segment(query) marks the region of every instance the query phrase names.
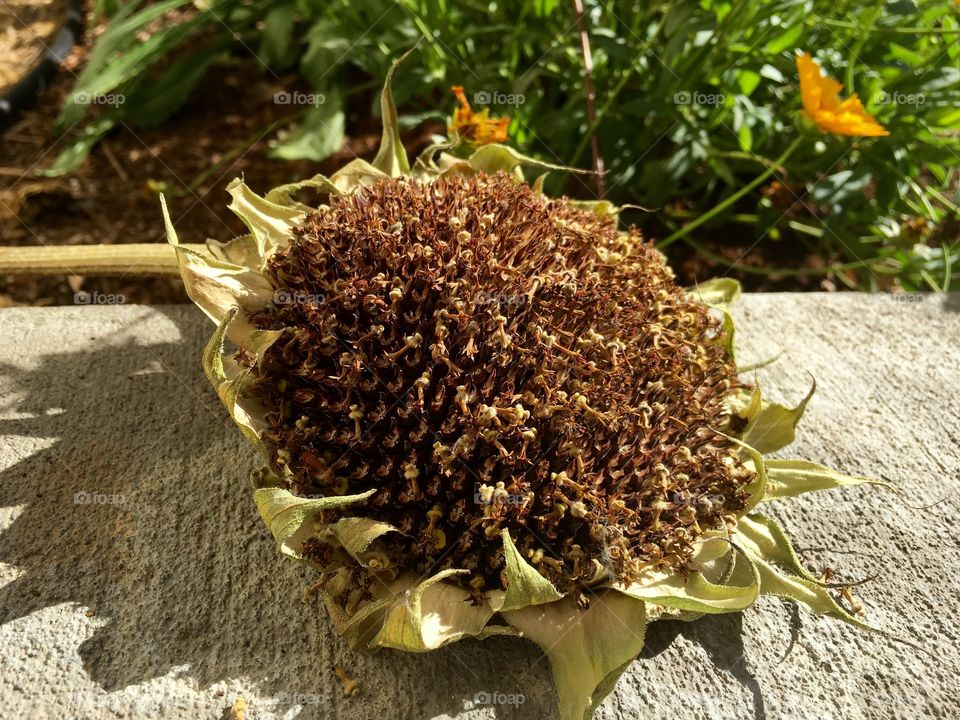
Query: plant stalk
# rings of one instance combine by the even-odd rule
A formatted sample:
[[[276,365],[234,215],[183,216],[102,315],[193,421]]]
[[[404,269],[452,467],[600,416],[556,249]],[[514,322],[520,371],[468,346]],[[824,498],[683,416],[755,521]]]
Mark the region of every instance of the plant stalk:
[[[86,274],[105,275],[179,275],[177,258],[173,247],[165,243],[133,244],[0,247],[0,275],[54,275],[65,274],[82,275]],[[201,245],[184,245],[188,248],[201,250],[205,247]]]
[[[603,159],[600,151],[598,138],[595,128],[597,121],[595,107],[595,89],[592,76],[593,66],[591,48],[584,18],[584,9],[582,0],[574,0],[574,8],[584,62],[584,74],[587,108],[587,114],[590,127],[589,132],[598,197],[602,198],[605,194],[604,169]]]
[[[804,140],[803,136],[799,136],[792,142],[780,157],[776,159],[768,169],[742,188],[731,195],[695,220],[685,225],[657,244],[658,249],[662,249],[683,238],[691,231],[702,225],[746,195],[776,172]]]

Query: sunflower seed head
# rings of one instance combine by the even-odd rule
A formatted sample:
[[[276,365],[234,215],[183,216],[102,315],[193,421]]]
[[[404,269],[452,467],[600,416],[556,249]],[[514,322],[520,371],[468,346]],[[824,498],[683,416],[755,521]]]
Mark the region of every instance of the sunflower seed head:
[[[725,425],[724,399],[739,385],[732,362],[716,339],[720,327],[707,308],[681,291],[658,252],[635,231],[619,232],[615,220],[545,197],[506,175],[448,178],[429,184],[408,178],[385,180],[347,196],[336,196],[295,230],[294,241],[274,255],[267,268],[273,286],[298,302],[271,305],[251,317],[260,329],[289,329],[256,364],[240,356],[257,378],[249,391],[269,408],[263,437],[296,494],[331,495],[376,489],[363,514],[399,529],[377,540],[377,549],[397,567],[423,574],[451,568],[467,569],[461,584],[477,592],[502,586],[503,550],[500,533],[506,527],[521,554],[562,591],[574,591],[608,577],[629,584],[649,564],[684,573],[689,566],[693,540],[745,506],[745,487],[753,478],[736,449],[717,429]],[[330,559],[321,538],[304,547],[318,563]]]

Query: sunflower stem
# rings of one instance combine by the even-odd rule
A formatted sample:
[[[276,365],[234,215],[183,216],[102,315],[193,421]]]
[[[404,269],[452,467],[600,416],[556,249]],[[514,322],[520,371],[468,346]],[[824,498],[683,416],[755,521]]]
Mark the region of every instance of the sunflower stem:
[[[172,247],[164,243],[129,244],[23,247],[0,247],[0,274],[19,275],[98,274],[104,275],[179,275],[176,253]],[[202,245],[187,245],[188,248],[203,249]]]

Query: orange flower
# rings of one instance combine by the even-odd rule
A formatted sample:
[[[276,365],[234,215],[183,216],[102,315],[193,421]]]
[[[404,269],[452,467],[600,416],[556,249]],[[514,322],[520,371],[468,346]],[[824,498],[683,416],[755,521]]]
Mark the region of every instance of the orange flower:
[[[461,105],[455,109],[452,121],[449,127],[450,136],[456,135],[476,145],[485,145],[507,141],[507,128],[510,121],[510,117],[498,118],[489,118],[489,111],[485,109],[478,113],[472,110],[461,86],[454,86],[450,88]]]
[[[819,65],[806,53],[801,52],[796,59],[800,80],[800,89],[805,110],[807,114],[819,128],[830,133],[847,136],[886,136],[890,133],[867,113],[857,95],[853,94],[845,100],[840,101],[839,92],[843,86],[828,76],[823,74]]]

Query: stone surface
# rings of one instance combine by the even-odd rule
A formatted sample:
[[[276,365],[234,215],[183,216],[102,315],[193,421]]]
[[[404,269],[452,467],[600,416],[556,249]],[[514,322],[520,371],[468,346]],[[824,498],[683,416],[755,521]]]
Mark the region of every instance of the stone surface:
[[[533,645],[516,638],[467,641],[424,655],[354,653],[332,633],[320,607],[299,601],[310,571],[280,558],[250,499],[246,478],[258,462],[203,377],[198,355],[212,328],[194,307],[117,307],[0,310],[0,429],[0,718],[219,718],[239,695],[249,702],[248,718],[555,718],[550,672]],[[648,646],[598,712],[599,718],[778,718],[845,719],[957,717],[960,670],[958,480],[960,459],[960,296],[768,295],[745,297],[738,308],[740,361],[747,364],[785,351],[776,363],[757,372],[767,394],[792,403],[801,398],[813,374],[819,384],[795,446],[786,453],[890,481],[903,489],[902,498],[873,488],[835,491],[769,506],[813,566],[830,565],[841,579],[876,578],[857,589],[872,623],[916,644],[910,647],[765,598],[743,615],[711,617],[691,624],[658,623],[648,631]],[[361,682],[361,695],[346,699],[332,670],[338,664]]]

